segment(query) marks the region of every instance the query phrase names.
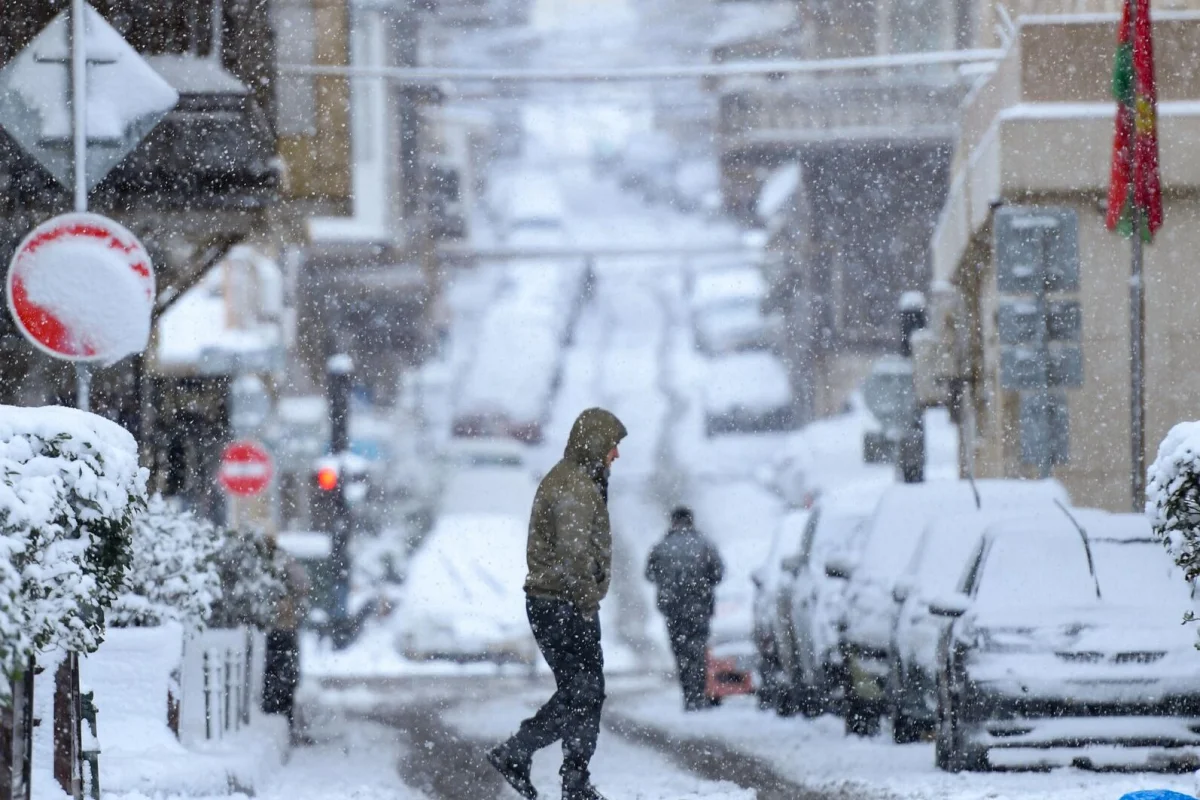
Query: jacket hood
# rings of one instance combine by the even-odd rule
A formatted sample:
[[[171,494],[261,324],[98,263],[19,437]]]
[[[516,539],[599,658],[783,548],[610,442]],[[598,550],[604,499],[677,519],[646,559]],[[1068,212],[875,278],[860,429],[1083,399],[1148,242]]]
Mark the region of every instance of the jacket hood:
[[[603,464],[606,456],[627,434],[627,430],[621,421],[609,411],[599,408],[591,408],[582,412],[573,424],[564,453],[565,457],[585,465]]]

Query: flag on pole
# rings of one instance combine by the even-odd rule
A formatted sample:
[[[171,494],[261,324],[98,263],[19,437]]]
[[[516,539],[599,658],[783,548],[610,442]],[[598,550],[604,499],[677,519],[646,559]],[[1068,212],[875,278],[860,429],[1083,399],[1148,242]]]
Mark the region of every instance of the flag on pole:
[[[1108,228],[1131,237],[1135,216],[1140,224],[1140,235],[1144,241],[1151,241],[1163,221],[1157,129],[1157,99],[1150,14],[1150,0],[1124,0],[1112,84],[1112,89],[1117,105],[1107,219]]]

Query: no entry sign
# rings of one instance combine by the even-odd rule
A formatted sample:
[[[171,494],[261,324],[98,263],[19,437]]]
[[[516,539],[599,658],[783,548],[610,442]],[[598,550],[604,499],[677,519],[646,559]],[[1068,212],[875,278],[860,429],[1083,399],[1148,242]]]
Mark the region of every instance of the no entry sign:
[[[218,480],[223,490],[234,496],[252,496],[263,492],[269,485],[273,472],[273,463],[270,455],[262,445],[250,440],[241,440],[228,445],[223,452],[218,474]]]
[[[18,327],[34,346],[56,358],[108,364],[144,349],[149,339],[155,290],[152,266],[146,250],[132,233],[119,224],[98,214],[72,213],[56,217],[35,228],[19,246],[11,262],[7,280],[7,305]]]

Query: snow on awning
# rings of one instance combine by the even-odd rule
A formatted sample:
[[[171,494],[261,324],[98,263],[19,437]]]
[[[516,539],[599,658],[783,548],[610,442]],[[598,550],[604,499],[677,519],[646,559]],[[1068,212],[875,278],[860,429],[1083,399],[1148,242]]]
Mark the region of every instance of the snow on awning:
[[[273,372],[283,367],[282,298],[282,275],[276,263],[252,247],[238,246],[166,311],[157,322],[154,354],[156,367],[161,371],[217,375],[244,372]]]
[[[792,162],[774,171],[763,184],[756,203],[756,213],[761,221],[768,221],[791,205],[792,198],[799,187],[801,175],[800,165],[796,162]]]

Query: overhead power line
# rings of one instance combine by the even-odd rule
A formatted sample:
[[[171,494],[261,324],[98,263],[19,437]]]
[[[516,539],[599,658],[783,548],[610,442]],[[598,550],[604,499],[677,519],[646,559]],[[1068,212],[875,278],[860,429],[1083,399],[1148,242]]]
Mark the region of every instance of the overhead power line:
[[[288,64],[279,66],[280,73],[291,75],[327,76],[382,79],[390,82],[415,85],[446,82],[579,83],[636,82],[809,74],[866,70],[909,69],[940,65],[959,65],[1000,61],[1005,51],[997,49],[974,49],[825,59],[742,61],[719,64],[709,64],[580,69],[498,69],[423,67],[388,67]]]

